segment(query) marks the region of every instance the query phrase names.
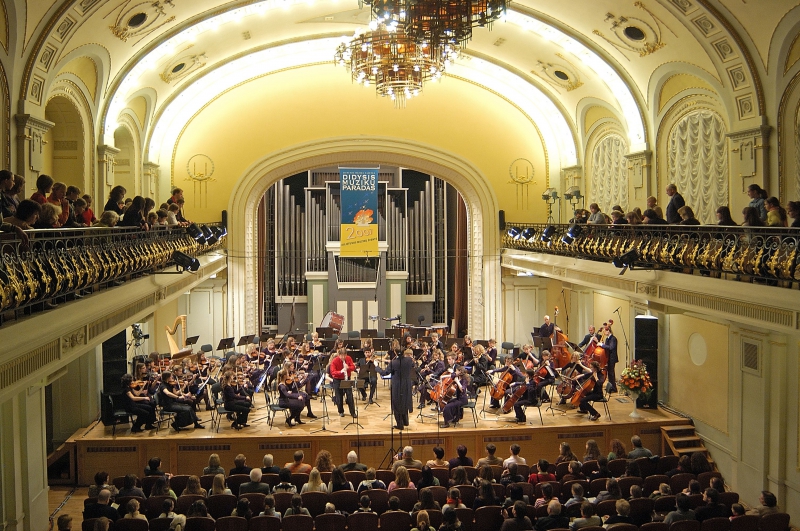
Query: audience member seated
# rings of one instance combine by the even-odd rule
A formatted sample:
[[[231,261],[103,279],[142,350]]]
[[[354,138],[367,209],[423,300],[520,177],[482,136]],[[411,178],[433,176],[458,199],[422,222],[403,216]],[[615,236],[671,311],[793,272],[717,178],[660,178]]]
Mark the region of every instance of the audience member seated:
[[[525,480],[524,476],[520,475],[518,472],[518,465],[515,463],[510,463],[508,468],[504,469],[501,475],[500,483],[504,485],[508,485],[512,483],[520,482],[524,482]]]
[[[569,507],[574,504],[578,503],[578,504],[582,503],[586,501],[584,497],[584,487],[580,483],[576,483],[571,485],[571,493],[572,497],[565,503],[565,507]]]
[[[582,473],[582,467],[581,463],[575,460],[569,462],[569,473],[564,476],[560,481],[565,482],[575,480],[587,480],[586,475]]]
[[[417,489],[419,490],[426,487],[436,486],[440,486],[439,480],[433,474],[432,468],[426,464],[423,467],[421,473],[421,478],[416,484]]]
[[[682,492],[688,495],[693,495],[702,494],[701,484],[695,479],[689,481],[687,488]]]
[[[513,516],[509,515],[510,517],[505,519],[499,531],[515,531],[532,530],[533,528],[531,521],[526,514],[526,504],[521,501],[517,501],[512,507]]]
[[[629,524],[633,524],[632,518],[630,516],[631,507],[628,501],[624,499],[618,499],[615,505],[616,514],[605,519],[604,523],[607,528],[615,524],[621,524],[625,523]]]
[[[712,477],[710,481],[710,487],[715,489],[719,494],[726,491],[723,479],[720,477]]]
[[[124,517],[126,519],[138,519],[142,520],[147,521],[147,517],[139,512],[140,506],[139,501],[135,499],[130,499],[126,505],[126,513]]]
[[[484,465],[479,467],[478,468],[477,473],[475,477],[472,482],[473,486],[477,489],[479,488],[483,480],[487,481],[491,483],[496,483],[496,480],[494,478],[494,473],[490,465]],[[507,472],[504,469],[503,473]]]
[[[554,492],[553,485],[549,483],[544,483],[541,487],[542,496],[535,501],[534,506],[537,508],[548,504],[552,500],[557,498]]]
[[[410,446],[405,446],[402,453],[403,458],[398,460],[393,463],[392,467],[392,471],[396,472],[397,468],[401,466],[405,467],[406,469],[415,468],[421,470],[422,466],[422,462],[413,458],[413,448]]]
[[[565,529],[569,528],[569,518],[562,514],[562,505],[556,500],[552,500],[547,507],[547,516],[538,518],[536,521],[535,527],[536,531],[547,531],[553,529]]]
[[[471,483],[468,478],[466,470],[463,466],[459,466],[451,470],[451,478],[448,483],[450,487],[464,485],[470,485]]]
[[[299,494],[295,494],[291,500],[291,505],[284,513],[284,517],[288,516],[297,515],[304,515],[311,516],[307,508],[303,507],[302,498]]]
[[[371,498],[365,494],[360,497],[359,504],[357,511],[358,512],[374,513],[371,507]]]
[[[376,470],[370,466],[365,473],[365,479],[359,484],[358,489],[358,493],[361,493],[366,490],[375,489],[379,489],[386,490],[387,487],[383,481],[376,479]]]
[[[216,474],[213,479],[211,491],[209,492],[209,496],[214,495],[224,494],[231,495],[232,493],[230,489],[226,487],[225,482],[225,476],[222,474]]]
[[[688,455],[682,455],[679,459],[678,466],[674,469],[667,471],[665,475],[671,478],[673,476],[677,474],[684,473],[691,473],[691,457]]]
[[[639,498],[643,498],[644,496],[641,485],[631,485],[630,490],[630,495],[628,499],[629,501],[635,499]]]
[[[291,473],[310,473],[312,467],[308,464],[303,462],[304,454],[302,450],[299,450],[294,453],[293,457],[294,461],[290,463],[286,463],[284,467],[290,470]]]
[[[695,512],[697,520],[701,522],[710,518],[723,517],[727,518],[731,515],[729,508],[723,504],[719,503],[719,494],[714,488],[706,488],[703,494],[703,500],[706,504],[698,508]]]
[[[589,481],[596,480],[594,479],[609,478],[613,476],[608,468],[608,458],[604,457],[598,458],[598,470],[590,472]]]
[[[600,517],[595,515],[595,508],[593,504],[587,501],[581,504],[581,517],[575,519],[570,527],[570,531],[576,531],[579,529],[586,527],[602,526],[602,520]]]
[[[157,479],[153,485],[151,489],[150,496],[169,496],[174,499],[178,499],[175,493],[171,488],[169,483],[170,479],[168,476],[162,476]]]
[[[603,501],[611,499],[613,500],[617,500],[622,498],[621,491],[617,480],[613,478],[609,478],[606,482],[606,490],[600,492],[594,501],[594,504],[598,504]]]
[[[586,444],[585,448],[586,452],[582,462],[595,461],[600,460],[601,454],[599,447],[597,443],[594,439],[589,439]]]
[[[163,476],[167,474],[164,471],[160,470],[161,460],[159,457],[154,457],[149,460],[147,465],[144,470],[144,476]]]
[[[109,505],[111,494],[107,489],[104,489],[99,492],[98,497],[96,502],[85,507],[83,515],[84,521],[93,518],[105,517],[114,522],[119,519],[119,514],[117,510]]]
[[[190,475],[187,480],[186,486],[181,495],[201,495],[207,498],[207,491],[201,485],[199,477],[195,475]]]
[[[165,498],[162,504],[162,512],[159,516],[159,518],[175,518],[176,514],[174,511],[175,503],[174,499],[169,498]]]
[[[123,488],[118,491],[117,496],[123,497],[130,496],[137,496],[142,498],[146,497],[142,489],[136,486],[138,479],[135,474],[128,474],[124,476],[123,483]]]
[[[320,472],[332,472],[333,468],[334,468],[332,456],[330,452],[324,449],[319,451],[316,457],[315,464],[315,468]]]
[[[309,475],[309,481],[302,486],[301,490],[301,494],[308,492],[328,492],[327,485],[322,481],[320,472],[315,466],[311,471]]]
[[[412,512],[416,512],[422,510],[441,510],[441,506],[434,498],[432,491],[428,488],[422,488],[419,492],[419,500],[414,506]]]
[[[356,490],[353,488],[353,484],[348,481],[341,468],[336,468],[331,475],[331,480],[328,484],[328,492],[333,493],[342,490]]]
[[[518,456],[522,448],[517,444],[511,444],[510,449],[511,455],[503,461],[503,467],[508,469],[508,465],[513,462],[519,465],[527,465],[527,462],[525,458]]]
[[[625,447],[622,442],[618,439],[611,439],[610,446],[611,450],[607,457],[608,461],[616,459],[623,459],[628,458]]]
[[[72,531],[72,522],[73,518],[67,514],[63,514],[58,517],[56,524],[56,529],[59,531]]]
[[[196,517],[207,518],[214,521],[214,518],[208,514],[208,510],[206,505],[203,500],[196,500],[190,507],[187,512],[186,517]],[[185,524],[183,527],[185,528]]]
[[[287,468],[283,468],[279,473],[279,483],[275,486],[273,490],[275,493],[280,492],[289,492],[293,494],[297,492],[296,486],[291,482],[292,478],[292,472]],[[330,488],[329,486],[329,492],[332,492]]]
[[[95,484],[90,486],[88,490],[88,497],[94,498],[99,496],[100,491],[104,489],[109,490],[112,498],[118,495],[118,489],[113,485],[108,485],[109,474],[103,471],[95,474],[94,478]]]
[[[641,478],[641,473],[639,465],[635,461],[630,461],[626,464],[626,468],[621,477],[632,477]]]
[[[760,498],[759,497],[760,506],[754,508],[746,513],[750,515],[765,516],[765,515],[779,513],[780,511],[777,505],[777,499],[775,495],[768,491],[762,491]]]
[[[478,460],[477,466],[482,466],[486,465],[493,466],[500,466],[503,464],[503,460],[500,458],[495,456],[496,448],[494,444],[490,443],[486,445],[487,456]]]
[[[414,483],[410,481],[409,473],[405,466],[400,465],[395,470],[395,479],[388,486],[386,491],[391,492],[395,489],[400,488],[415,488]]]
[[[447,508],[456,509],[465,509],[466,507],[462,502],[460,498],[460,491],[456,488],[452,488],[448,490],[448,495],[446,503],[442,508],[443,513]]]
[[[433,451],[435,458],[427,461],[426,465],[433,468],[449,468],[449,462],[443,459],[444,455],[444,449],[438,446],[433,448],[432,452]]]
[[[265,454],[262,460],[262,469],[261,467],[262,474],[262,478],[264,474],[279,474],[280,468],[274,465],[274,459],[272,454]]]
[[[268,484],[261,482],[262,476],[261,468],[254,468],[249,472],[250,481],[240,484],[239,489],[239,495],[250,493],[262,493],[266,495],[270,493],[270,488]],[[319,480],[319,474],[317,471],[317,477]]]
[[[529,498],[524,493],[523,488],[519,485],[512,484],[509,490],[509,495],[503,503],[503,507],[507,509],[511,507],[517,501],[523,501],[527,506],[529,503]]]
[[[465,467],[473,467],[473,461],[471,457],[467,457],[468,448],[462,444],[457,447],[457,457],[451,458],[448,462],[450,470],[460,466]]]
[[[209,456],[208,466],[203,469],[203,475],[209,475],[224,474],[225,470],[221,466],[220,458],[218,454],[214,453]]]
[[[694,452],[690,458],[691,473],[698,476],[702,473],[711,472],[712,468],[705,454],[701,452]]]
[[[275,510],[275,501],[273,495],[267,495],[265,499],[265,507],[264,511],[259,515],[264,516],[269,516],[276,517],[280,520],[282,517],[281,513]]]
[[[245,475],[249,475],[252,469],[248,466],[246,466],[246,456],[242,454],[238,454],[234,460],[235,467],[230,470],[229,475],[237,475],[241,474]]]
[[[691,502],[689,496],[683,493],[679,493],[676,497],[676,510],[668,513],[664,520],[665,524],[670,525],[675,522],[686,520],[696,520],[696,514],[691,508]]]
[[[410,531],[436,531],[430,524],[429,516],[427,511],[423,510],[417,513],[416,520],[416,526]]]
[[[579,461],[578,459],[571,450],[569,443],[565,442],[561,442],[559,450],[559,456],[556,458],[555,463],[557,465],[563,462]]]
[[[458,518],[455,509],[449,508],[443,512],[443,516],[442,523],[439,528],[439,531],[460,531],[461,527],[461,523]]]
[[[474,512],[481,507],[495,505],[501,505],[502,502],[495,497],[494,489],[491,483],[487,482],[482,482],[481,486],[477,493],[472,507]]]
[[[545,459],[540,459],[537,463],[532,466],[528,479],[528,483],[535,485],[542,482],[556,481],[556,476],[553,474],[548,472],[549,464]]]
[[[350,451],[347,455],[347,463],[342,464],[337,467],[346,472],[349,471],[366,471],[368,467],[363,464],[358,462],[358,454],[354,451]]]
[[[244,518],[249,521],[253,515],[252,511],[250,508],[250,500],[247,498],[239,498],[237,501],[237,506],[232,512],[231,516],[236,516]]]
[[[636,459],[642,457],[652,457],[652,453],[650,450],[643,447],[641,439],[638,435],[634,435],[631,439],[632,449],[628,454],[627,459],[631,460]]]
[[[653,499],[657,499],[663,496],[667,496],[672,495],[671,489],[668,483],[660,483],[659,488],[649,495],[649,498]]]

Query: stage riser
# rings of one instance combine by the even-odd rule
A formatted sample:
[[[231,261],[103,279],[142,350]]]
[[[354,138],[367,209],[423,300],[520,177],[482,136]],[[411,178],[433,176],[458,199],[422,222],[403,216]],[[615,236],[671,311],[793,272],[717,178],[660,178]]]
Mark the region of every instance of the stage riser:
[[[77,456],[79,485],[91,485],[96,471],[107,471],[112,478],[133,472],[141,476],[149,458],[156,456],[162,458],[162,469],[175,474],[201,474],[210,454],[219,453],[224,469],[232,469],[235,456],[240,453],[247,456],[247,466],[260,467],[263,455],[271,452],[278,467],[291,460],[297,448],[305,452],[307,462],[313,463],[318,450],[326,449],[332,453],[335,464],[342,463],[350,450],[358,451],[361,462],[377,468],[392,446],[390,433],[375,435],[368,423],[361,432],[360,441],[352,426],[344,433],[335,421],[332,427],[340,433],[309,435],[298,430],[278,430],[277,426],[271,431],[265,426],[252,427],[234,434],[225,426],[218,435],[199,431],[176,434],[162,431],[158,434],[119,435],[112,437],[110,427],[105,430],[106,438],[94,436],[75,440]],[[607,449],[612,438],[620,439],[629,449],[631,436],[638,434],[646,447],[657,453],[661,446],[659,426],[686,423],[682,418],[656,423],[651,422],[608,424],[597,423],[577,426],[542,426],[520,427],[499,422],[496,429],[442,429],[437,437],[435,425],[431,423],[432,431],[422,431],[420,425],[409,435],[405,431],[402,438],[395,431],[394,448],[397,452],[405,445],[414,446],[414,456],[423,461],[433,458],[432,448],[443,445],[447,458],[455,456],[457,445],[465,444],[471,457],[476,460],[485,454],[484,447],[490,442],[498,446],[497,455],[506,458],[509,454],[509,445],[516,443],[522,447],[521,455],[531,462],[542,457],[554,462],[562,441],[569,441],[575,454],[582,457],[587,439],[595,439],[602,449]]]

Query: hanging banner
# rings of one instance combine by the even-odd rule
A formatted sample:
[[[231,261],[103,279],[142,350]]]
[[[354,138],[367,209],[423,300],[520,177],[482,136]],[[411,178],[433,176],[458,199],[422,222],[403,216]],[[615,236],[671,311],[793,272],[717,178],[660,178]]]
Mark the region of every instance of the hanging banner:
[[[340,256],[347,257],[378,257],[378,227],[377,223],[378,189],[378,169],[340,168],[341,198],[340,249]]]

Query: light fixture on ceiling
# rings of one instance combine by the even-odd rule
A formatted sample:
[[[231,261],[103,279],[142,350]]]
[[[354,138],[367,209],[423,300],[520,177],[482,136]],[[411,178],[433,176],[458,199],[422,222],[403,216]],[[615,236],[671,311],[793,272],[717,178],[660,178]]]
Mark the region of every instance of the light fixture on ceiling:
[[[407,100],[420,94],[426,81],[440,79],[449,65],[458,55],[459,50],[457,46],[446,46],[433,50],[431,46],[414,40],[394,21],[388,23],[371,21],[369,31],[357,31],[351,39],[339,45],[334,57],[336,63],[349,69],[354,82],[367,86],[374,85],[378,94],[393,100],[398,108],[404,107]]]
[[[622,268],[622,270],[619,275],[625,274],[628,269],[633,270],[634,264],[639,258],[638,252],[634,249],[633,249],[613,259],[612,262],[615,267]]]

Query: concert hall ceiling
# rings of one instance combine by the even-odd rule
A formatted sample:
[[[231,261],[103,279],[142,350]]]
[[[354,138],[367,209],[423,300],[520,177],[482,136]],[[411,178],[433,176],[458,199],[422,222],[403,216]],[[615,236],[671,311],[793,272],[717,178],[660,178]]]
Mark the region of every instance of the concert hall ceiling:
[[[514,0],[504,18],[489,29],[478,28],[445,81],[425,91],[446,91],[452,83],[467,82],[504,97],[535,122],[555,168],[581,164],[587,131],[598,118],[616,119],[625,131],[631,152],[653,149],[659,115],[671,96],[688,87],[713,95],[725,104],[732,129],[760,126],[777,107],[780,95],[797,67],[800,49],[796,36],[800,22],[800,9],[794,0]],[[220,93],[274,71],[328,66],[318,76],[347,77],[348,73],[332,63],[336,44],[370,21],[368,8],[360,9],[356,0],[278,0],[227,2],[208,0],[69,0],[56,2],[5,0],[5,27],[0,29],[8,56],[3,58],[13,107],[37,117],[58,85],[82,92],[90,107],[98,144],[113,144],[113,133],[125,114],[139,126],[144,160],[163,164],[188,119]],[[352,90],[374,99],[371,89],[352,84]],[[325,98],[325,79],[319,79],[319,98]],[[395,112],[387,100],[386,113]]]

